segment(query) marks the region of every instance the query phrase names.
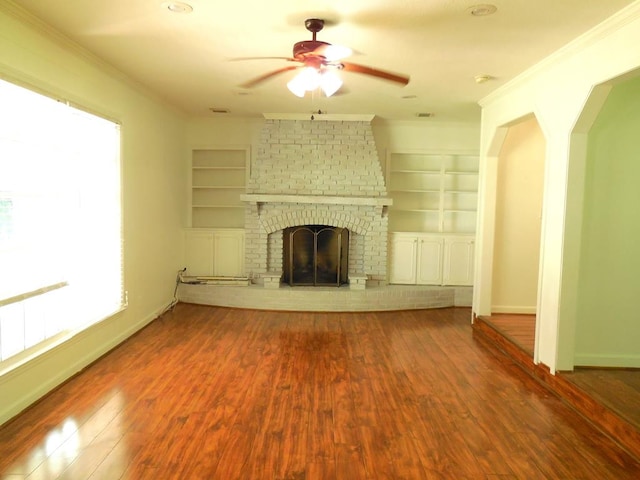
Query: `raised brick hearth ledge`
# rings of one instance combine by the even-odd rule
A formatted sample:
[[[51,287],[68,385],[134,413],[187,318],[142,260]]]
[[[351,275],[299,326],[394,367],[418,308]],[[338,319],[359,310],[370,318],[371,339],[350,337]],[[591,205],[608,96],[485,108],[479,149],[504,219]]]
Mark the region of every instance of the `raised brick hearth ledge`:
[[[198,285],[180,284],[177,293],[179,301],[187,303],[242,308],[291,311],[326,311],[345,312],[403,310],[437,308],[456,306],[467,307],[471,305],[472,287],[449,287],[406,285],[389,285],[358,290],[350,289],[348,285],[337,287],[292,287],[285,285],[272,289],[257,285],[245,286]]]

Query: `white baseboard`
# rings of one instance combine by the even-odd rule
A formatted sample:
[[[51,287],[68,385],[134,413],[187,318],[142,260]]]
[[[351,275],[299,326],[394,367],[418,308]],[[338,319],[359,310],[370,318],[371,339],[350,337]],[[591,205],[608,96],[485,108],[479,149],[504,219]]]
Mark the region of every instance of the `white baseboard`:
[[[499,313],[522,314],[531,314],[535,315],[537,310],[535,306],[512,306],[498,305],[494,305],[490,308],[492,313]]]
[[[628,368],[640,368],[640,355],[634,354],[625,355],[611,354],[586,354],[576,354],[574,358],[574,366],[595,367]]]

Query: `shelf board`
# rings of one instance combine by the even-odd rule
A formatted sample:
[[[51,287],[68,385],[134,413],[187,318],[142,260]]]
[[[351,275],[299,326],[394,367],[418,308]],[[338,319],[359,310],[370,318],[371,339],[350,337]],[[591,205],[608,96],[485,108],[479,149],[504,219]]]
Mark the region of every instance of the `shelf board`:
[[[477,190],[445,190],[444,193],[447,194],[470,194],[477,195]]]
[[[419,193],[417,194],[424,193],[440,193],[440,189],[403,189],[401,190],[390,190],[390,193],[400,193],[398,194],[407,193]]]
[[[390,207],[392,211],[397,212],[412,212],[433,213],[439,213],[440,210],[438,208],[434,209],[408,209],[400,208],[400,209],[392,207]]]
[[[475,209],[446,209],[446,207],[443,211],[445,212],[443,213],[474,213],[474,214],[478,211]]]
[[[213,186],[209,185],[203,186],[198,186],[194,185],[190,188],[195,189],[209,189],[220,190],[224,189],[239,190],[245,190],[245,186],[244,185],[240,186]]]
[[[228,208],[241,209],[246,207],[243,205],[237,205],[213,204],[203,205],[197,204],[199,205],[192,205],[192,208],[213,209]]]
[[[436,175],[440,175],[442,171],[438,170],[422,170],[400,169],[392,169],[390,173],[404,173],[419,174]]]
[[[233,170],[235,171],[240,170],[244,171],[246,167],[242,166],[231,166],[227,167],[221,166],[192,166],[193,171],[194,170]]]
[[[480,173],[477,171],[456,171],[450,170],[452,171],[445,171],[444,174],[447,175],[477,175]]]

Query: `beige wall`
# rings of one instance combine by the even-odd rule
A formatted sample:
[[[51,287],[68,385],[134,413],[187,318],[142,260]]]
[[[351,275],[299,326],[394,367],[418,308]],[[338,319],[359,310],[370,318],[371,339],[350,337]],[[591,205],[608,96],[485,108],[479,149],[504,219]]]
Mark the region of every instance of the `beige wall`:
[[[492,295],[492,313],[532,313],[536,311],[542,199],[544,167],[545,143],[543,134],[535,118],[531,116],[509,128],[498,158],[498,172],[496,198],[496,214]]]
[[[130,303],[125,310],[76,335],[34,360],[0,376],[0,423],[4,422],[61,382],[116,345],[157,316],[172,300],[177,270],[183,265],[181,227],[185,222],[186,174],[184,120],[180,115],[142,92],[108,67],[22,13],[0,2],[0,77],[25,85],[64,99],[121,123],[124,233],[124,281]]]

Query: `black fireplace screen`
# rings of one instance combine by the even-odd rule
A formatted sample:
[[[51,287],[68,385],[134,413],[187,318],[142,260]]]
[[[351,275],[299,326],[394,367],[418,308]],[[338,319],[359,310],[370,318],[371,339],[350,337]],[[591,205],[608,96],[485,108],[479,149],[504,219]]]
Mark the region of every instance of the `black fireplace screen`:
[[[284,246],[284,282],[294,286],[338,286],[347,283],[349,232],[346,228],[317,225],[307,225],[288,228],[284,230],[283,242]]]

